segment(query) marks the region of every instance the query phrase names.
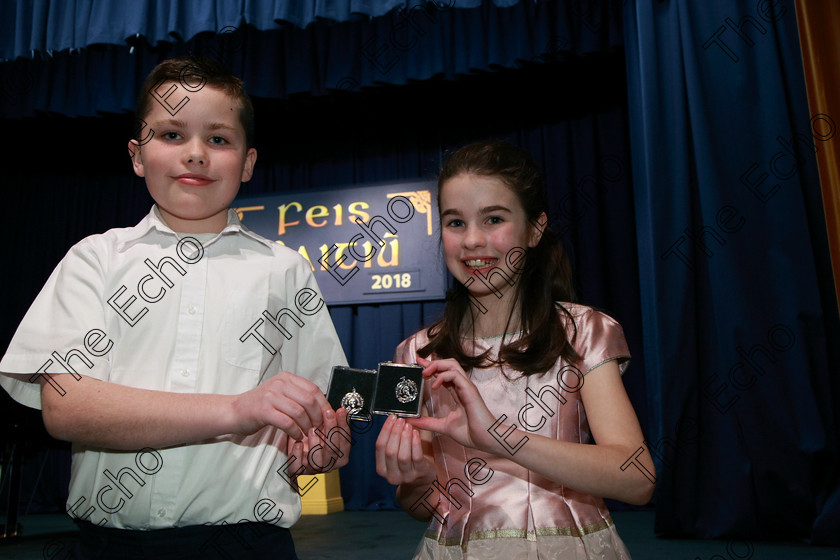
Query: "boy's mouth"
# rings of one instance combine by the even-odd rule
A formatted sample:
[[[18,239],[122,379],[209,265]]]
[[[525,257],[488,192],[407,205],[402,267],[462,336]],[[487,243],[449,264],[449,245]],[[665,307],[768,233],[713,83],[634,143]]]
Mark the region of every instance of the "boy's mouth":
[[[465,259],[462,261],[466,267],[475,270],[480,270],[492,267],[494,265],[499,261],[495,258],[475,258],[473,259]]]
[[[213,182],[213,179],[203,175],[197,174],[183,174],[175,177],[175,179],[179,182],[183,184],[194,186],[203,186]]]

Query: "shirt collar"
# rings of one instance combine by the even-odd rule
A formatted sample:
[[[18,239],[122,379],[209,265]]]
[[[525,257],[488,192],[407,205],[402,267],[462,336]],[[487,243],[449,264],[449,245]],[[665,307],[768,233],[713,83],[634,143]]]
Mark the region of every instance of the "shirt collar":
[[[149,213],[134,228],[128,228],[128,234],[118,246],[118,250],[122,250],[129,246],[134,244],[154,230],[165,235],[174,235],[178,240],[189,235],[175,232],[165,223],[160,214],[159,209],[155,203]],[[227,217],[227,224],[223,230],[209,241],[201,244],[205,247],[213,243],[223,235],[230,234],[241,234],[260,243],[268,248],[273,250],[273,244],[268,240],[256,234],[242,224],[237,212],[229,207]]]

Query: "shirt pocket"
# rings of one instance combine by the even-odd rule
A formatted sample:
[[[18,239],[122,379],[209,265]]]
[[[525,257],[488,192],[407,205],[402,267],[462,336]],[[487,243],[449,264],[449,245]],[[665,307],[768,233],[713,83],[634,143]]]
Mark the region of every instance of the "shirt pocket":
[[[226,298],[222,328],[221,354],[227,364],[259,372],[269,361],[278,348],[276,336],[270,331],[271,327],[262,315],[267,305],[266,299],[246,290],[231,290]]]

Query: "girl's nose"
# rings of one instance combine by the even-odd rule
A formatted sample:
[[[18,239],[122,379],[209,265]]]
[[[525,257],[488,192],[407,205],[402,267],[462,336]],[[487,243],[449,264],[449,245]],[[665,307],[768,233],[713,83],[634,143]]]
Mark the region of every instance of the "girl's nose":
[[[478,227],[472,226],[467,226],[463,240],[465,248],[471,249],[484,246],[486,242],[484,234]]]

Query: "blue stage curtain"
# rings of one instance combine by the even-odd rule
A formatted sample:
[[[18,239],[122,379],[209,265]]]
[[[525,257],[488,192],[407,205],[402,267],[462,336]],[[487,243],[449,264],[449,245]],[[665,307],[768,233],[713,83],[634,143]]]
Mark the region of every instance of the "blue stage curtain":
[[[288,23],[302,28],[318,20],[347,21],[356,16],[377,17],[399,7],[409,8],[418,3],[402,0],[322,0],[315,2],[305,2],[285,0],[201,0],[162,2],[151,0],[135,0],[131,2],[115,2],[108,0],[74,0],[63,2],[45,0],[3,1],[0,28],[0,60],[13,60],[20,57],[32,57],[35,52],[56,52],[68,49],[83,49],[95,44],[123,45],[130,37],[143,36],[151,43],[170,41],[177,36],[187,41],[199,33],[237,26],[244,22],[260,30],[278,29]],[[449,0],[445,5],[451,6],[455,0]],[[474,2],[458,2],[467,5]]]
[[[455,78],[462,75],[505,67],[509,68],[526,61],[547,61],[573,53],[606,52],[622,45],[619,0],[591,5],[583,0],[568,2],[522,2],[510,7],[500,7],[487,2],[476,8],[448,8],[455,0],[445,0],[394,10],[381,17],[330,24],[311,25],[304,29],[291,26],[261,30],[253,25],[216,17],[217,28],[203,22],[200,34],[196,29],[172,31],[167,23],[167,33],[134,36],[119,45],[97,44],[80,49],[36,52],[34,57],[0,63],[0,118],[18,118],[51,112],[74,117],[131,111],[143,79],[158,62],[172,56],[194,53],[220,60],[243,78],[252,96],[276,99],[299,93],[320,95],[339,90],[354,91],[385,84],[400,85],[433,77]],[[180,16],[173,6],[174,14],[150,11],[148,16],[136,15],[141,22],[160,18],[193,23],[186,10]],[[208,8],[203,20],[212,21],[214,12]],[[140,2],[131,10],[138,10],[147,4]]]
[[[838,543],[840,522],[838,471],[838,322],[814,150],[837,150],[837,115],[808,115],[793,1],[632,2],[624,10],[636,218],[649,407],[654,429],[648,435],[658,463],[656,530],[661,533],[696,537],[803,538],[818,544]]]
[[[150,43],[169,42],[176,38],[186,41],[203,32],[213,32],[246,24],[262,31],[283,28],[291,25],[304,28],[318,21],[339,22],[378,17],[394,9],[411,10],[430,3],[423,0],[324,0],[310,1],[288,0],[201,0],[179,1],[134,0],[130,2],[116,2],[109,0],[34,0],[20,1],[6,0],[0,4],[0,60],[14,60],[21,57],[32,58],[36,52],[51,53],[70,49],[79,50],[96,44],[123,45],[131,38],[141,36]],[[483,0],[434,0],[433,5],[443,8],[476,8]],[[508,7],[520,0],[491,0],[495,6]],[[582,6],[580,11],[589,11],[588,7]]]
[[[545,170],[549,193],[551,223],[569,242],[583,302],[603,308],[623,324],[634,358],[624,381],[645,426],[644,367],[639,304],[623,53],[617,51],[544,63],[522,62],[518,68],[488,72],[453,80],[433,80],[401,86],[275,101],[256,99],[258,161],[253,179],[242,187],[243,194],[323,187],[346,187],[369,182],[434,177],[443,152],[471,141],[489,137],[506,139],[530,151]],[[98,118],[70,119],[56,116],[4,121],[6,134],[16,141],[2,154],[7,167],[7,205],[13,209],[6,257],[18,273],[0,276],[0,292],[16,295],[0,302],[0,340],[6,342],[53,267],[71,245],[86,235],[136,223],[146,213],[151,202],[142,181],[132,176],[125,146],[131,130],[131,115],[109,115]],[[441,308],[440,302],[331,307],[330,311],[351,365],[364,368],[392,358],[396,343],[432,322]],[[374,445],[381,421],[365,432],[364,426],[354,426],[356,440],[349,465],[341,470],[342,489],[347,509],[397,508],[393,488],[375,473]],[[63,139],[60,143],[46,144],[44,137]]]

